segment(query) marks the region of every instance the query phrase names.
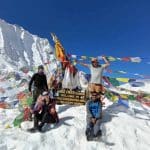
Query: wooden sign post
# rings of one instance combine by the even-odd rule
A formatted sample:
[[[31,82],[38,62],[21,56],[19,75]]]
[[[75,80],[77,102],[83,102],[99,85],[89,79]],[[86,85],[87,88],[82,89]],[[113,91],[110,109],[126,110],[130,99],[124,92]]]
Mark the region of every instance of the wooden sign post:
[[[68,90],[60,90],[59,92],[58,90],[59,96],[56,97],[56,100],[57,104],[64,104],[79,105],[84,105],[86,102],[86,91],[84,92],[77,91],[79,92]]]

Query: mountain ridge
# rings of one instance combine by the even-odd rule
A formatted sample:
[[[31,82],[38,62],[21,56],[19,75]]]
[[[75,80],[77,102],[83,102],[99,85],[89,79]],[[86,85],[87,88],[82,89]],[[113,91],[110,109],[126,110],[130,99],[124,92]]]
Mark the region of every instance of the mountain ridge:
[[[50,52],[51,54],[54,50],[54,49],[50,44],[47,38],[41,38],[36,35],[31,34],[30,32],[26,30],[22,27],[18,25],[13,25],[8,23],[4,20],[0,19],[0,55],[1,61],[0,68],[6,68],[4,67],[13,68],[19,68],[23,66],[33,67],[47,62],[50,58]]]

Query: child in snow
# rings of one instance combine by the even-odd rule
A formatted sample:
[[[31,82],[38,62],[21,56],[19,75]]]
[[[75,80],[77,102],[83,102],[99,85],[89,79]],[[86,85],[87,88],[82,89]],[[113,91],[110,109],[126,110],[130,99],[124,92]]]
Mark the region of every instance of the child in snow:
[[[101,135],[100,124],[101,126],[102,112],[102,104],[98,97],[98,93],[94,92],[91,92],[91,99],[87,101],[86,106],[86,119],[87,123],[86,132],[87,140],[91,140],[95,137],[97,137]]]
[[[49,97],[49,93],[45,91],[46,92],[41,93],[43,94],[39,96],[37,102],[34,107],[34,128],[30,130],[33,131],[37,130],[41,131],[43,126],[44,126],[45,123],[58,123],[59,121],[59,120],[55,107],[55,100],[54,100]]]

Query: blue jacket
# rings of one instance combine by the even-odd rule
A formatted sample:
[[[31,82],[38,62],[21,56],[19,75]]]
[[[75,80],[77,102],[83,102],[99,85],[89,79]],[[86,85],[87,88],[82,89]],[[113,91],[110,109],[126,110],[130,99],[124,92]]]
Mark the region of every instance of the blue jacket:
[[[94,101],[92,100],[87,101],[86,107],[87,113],[87,118],[93,118],[100,119],[102,115],[102,104],[99,99]]]

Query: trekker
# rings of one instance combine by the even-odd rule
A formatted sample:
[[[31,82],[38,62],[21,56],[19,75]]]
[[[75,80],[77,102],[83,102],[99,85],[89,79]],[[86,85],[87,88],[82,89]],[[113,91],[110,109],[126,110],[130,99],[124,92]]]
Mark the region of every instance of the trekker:
[[[104,87],[102,85],[102,76],[104,69],[110,65],[110,64],[107,59],[103,56],[102,57],[104,61],[106,63],[101,65],[101,63],[100,65],[97,58],[93,58],[91,62],[93,64],[88,64],[80,63],[80,64],[89,68],[91,73],[91,78],[89,86],[89,90],[90,92],[94,92],[94,91],[96,92],[103,93],[104,89]]]
[[[43,91],[48,91],[47,79],[45,74],[44,73],[44,68],[41,64],[39,67],[38,65],[38,72],[33,75],[29,83],[29,92],[31,92],[32,90],[32,84],[34,83],[33,89],[33,94],[32,92],[33,96],[33,101],[31,107],[31,109],[33,109],[39,95],[42,94]]]
[[[102,103],[99,99],[98,97],[98,93],[94,92],[92,92],[91,95],[91,99],[87,101],[86,106],[86,120],[87,124],[86,129],[86,134],[87,140],[93,140],[93,139],[98,137],[101,136],[101,132],[100,127],[102,119]]]
[[[34,127],[28,130],[32,132],[37,131],[42,131],[42,127],[43,127],[45,123],[58,123],[59,121],[58,115],[56,111],[55,104],[56,106],[55,100],[50,98],[49,93],[46,91],[44,91],[38,98],[33,110],[34,116]]]

